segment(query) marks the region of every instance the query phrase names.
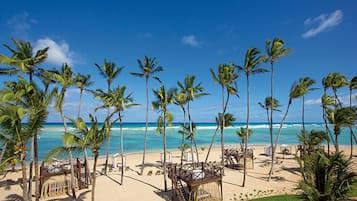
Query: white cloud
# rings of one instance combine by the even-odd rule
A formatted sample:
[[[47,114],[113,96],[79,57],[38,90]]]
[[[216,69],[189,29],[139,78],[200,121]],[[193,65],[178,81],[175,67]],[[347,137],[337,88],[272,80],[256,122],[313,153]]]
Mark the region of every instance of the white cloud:
[[[35,48],[34,46],[35,51],[39,49],[42,49],[46,47],[49,47],[47,60],[46,61],[51,64],[58,66],[60,66],[64,63],[68,63],[69,65],[73,65],[73,60],[74,52],[71,51],[68,44],[64,41],[58,43],[53,40],[49,38],[44,38],[36,41]]]
[[[184,36],[181,40],[182,43],[186,45],[188,45],[192,47],[198,47],[199,45],[199,43],[195,35],[187,35],[189,36]]]
[[[320,98],[318,99],[310,99],[305,101],[305,104],[308,105],[312,105],[321,104],[321,99]]]
[[[23,12],[14,16],[7,21],[7,24],[12,31],[13,36],[16,38],[20,38],[24,40],[28,38],[28,32],[30,29],[32,24],[37,24],[37,21],[34,19],[29,18],[29,14],[27,12]]]
[[[309,18],[304,21],[304,26],[308,28],[309,28],[306,32],[302,34],[303,39],[304,38],[309,38],[313,37],[322,32],[328,30],[326,29],[332,28],[342,23],[343,19],[343,14],[341,10],[337,10],[332,13],[328,14],[321,14],[320,16],[313,18]]]

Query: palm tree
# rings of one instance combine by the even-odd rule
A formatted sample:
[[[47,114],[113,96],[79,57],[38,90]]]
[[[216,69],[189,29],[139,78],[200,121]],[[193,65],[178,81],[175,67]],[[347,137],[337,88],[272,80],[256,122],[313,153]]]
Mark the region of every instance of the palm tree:
[[[104,94],[101,96],[104,100],[104,105],[97,108],[96,109],[96,110],[102,108],[113,107],[114,109],[112,113],[110,114],[109,119],[116,114],[118,114],[118,118],[119,119],[113,121],[114,124],[117,120],[119,120],[120,124],[120,151],[122,162],[123,165],[124,159],[123,137],[122,126],[122,117],[123,119],[122,112],[123,114],[125,108],[128,108],[139,105],[132,102],[134,101],[134,100],[131,93],[127,95],[125,94],[126,88],[126,86],[118,86],[113,90],[111,90],[109,94]],[[122,168],[121,171],[121,184],[123,184],[124,168]]]
[[[266,60],[265,56],[259,56],[260,52],[257,48],[249,48],[246,53],[245,57],[244,66],[238,66],[239,70],[243,71],[246,76],[247,94],[247,112],[246,127],[245,129],[247,133],[246,133],[245,137],[246,137],[245,141],[244,152],[244,168],[243,181],[242,186],[244,187],[245,186],[246,176],[246,165],[247,151],[248,141],[249,133],[248,135],[249,129],[250,105],[250,89],[249,76],[255,74],[268,72],[268,70],[259,67],[260,64]]]
[[[271,93],[270,97],[274,100],[274,66],[275,62],[276,62],[283,57],[287,56],[287,55],[291,54],[292,50],[288,48],[283,47],[285,43],[282,39],[276,38],[274,38],[273,41],[267,40],[265,44],[265,47],[267,55],[267,62],[269,62],[271,66],[271,71],[270,69],[271,75]],[[269,130],[270,136],[273,136],[273,110],[270,110],[270,115]],[[272,152],[272,163],[274,159],[274,152]]]
[[[250,128],[247,132],[246,128],[242,127],[241,126],[239,131],[236,131],[236,135],[241,138],[241,150],[244,151],[245,149],[245,145],[246,141],[245,143],[247,136],[248,138],[253,134],[253,130],[251,129]]]
[[[335,145],[333,137],[329,127],[328,126],[328,121],[326,113],[327,108],[331,106],[335,106],[335,104],[334,97],[332,96],[327,95],[327,89],[328,89],[330,84],[329,83],[328,77],[324,77],[323,79],[322,77],[322,84],[324,92],[323,96],[321,98],[321,102],[323,113],[323,118],[326,132],[329,134],[329,140],[327,141],[328,145],[327,143],[328,155],[330,152],[330,140],[332,140],[332,143]]]
[[[187,75],[185,78],[184,82],[182,83],[178,81],[177,83],[181,91],[186,94],[187,107],[187,111],[189,123],[189,130],[191,138],[190,137],[191,143],[191,150],[192,158],[193,160],[193,156],[192,143],[196,144],[193,131],[193,122],[191,118],[190,107],[190,102],[197,98],[207,95],[209,94],[203,91],[205,91],[203,87],[202,88],[201,83],[195,84],[195,81],[196,77],[194,76]],[[199,160],[197,146],[195,146],[197,156],[197,160],[199,163]]]
[[[205,163],[207,163],[209,156],[211,150],[216,138],[216,135],[219,129],[222,129],[223,125],[222,122],[223,118],[222,117],[222,113],[218,113],[217,117],[215,119],[217,126],[211,141],[207,154],[205,161]],[[234,114],[226,113],[224,119],[225,119],[224,123],[225,123],[224,127],[228,127],[233,126],[233,122],[237,121],[236,120],[236,118],[232,115]]]
[[[354,126],[356,121],[357,121],[357,107],[341,107],[343,108],[338,108],[334,110],[335,109],[328,108],[326,112],[327,113],[327,117],[330,123],[334,125],[335,143],[336,152],[339,152],[339,148],[338,137],[341,133],[341,129],[345,127],[350,127]]]
[[[72,68],[66,63],[64,63],[61,68],[61,72],[55,69],[50,71],[45,72],[44,77],[57,83],[61,86],[61,90],[59,94],[55,103],[55,110],[60,113],[62,121],[63,121],[65,133],[68,133],[67,121],[64,114],[63,110],[63,106],[67,89],[73,85],[74,83],[73,75],[74,75]],[[72,167],[71,170],[71,179],[72,193],[73,197],[76,197],[75,191],[74,180],[74,171]],[[73,162],[72,158],[73,158],[71,149],[69,149],[69,161],[71,166],[73,166]],[[73,146],[70,144],[65,144],[68,146]]]
[[[117,67],[116,64],[110,61],[104,60],[104,64],[105,65],[101,66],[95,63],[95,65],[100,72],[101,75],[106,79],[107,83],[107,92],[109,95],[111,85],[113,81],[121,72],[124,67]],[[107,136],[108,134],[107,141],[107,147],[106,158],[105,162],[104,173],[107,174],[108,159],[110,151],[110,130],[107,130]],[[110,109],[108,106],[107,111],[107,118],[110,114]]]
[[[149,97],[148,93],[149,87],[149,78],[152,77],[157,80],[161,83],[160,79],[153,75],[159,72],[163,71],[163,67],[158,65],[156,61],[156,57],[152,58],[148,56],[145,56],[144,61],[142,61],[138,59],[137,61],[140,69],[139,73],[134,72],[130,72],[130,74],[139,77],[143,77],[145,78],[146,88],[146,117],[145,121],[146,123],[144,137],[144,142],[142,166],[141,173],[139,174],[143,175],[144,168],[145,164],[146,146],[147,141],[148,123],[149,103]]]
[[[82,99],[83,91],[89,86],[93,84],[93,82],[89,80],[91,76],[89,74],[85,75],[79,73],[77,74],[76,74],[74,78],[74,82],[76,85],[79,90],[80,88],[80,98],[78,108],[78,113],[77,118],[81,117],[80,116],[80,112],[82,103]]]
[[[48,56],[47,52],[49,48],[47,47],[43,49],[39,49],[35,54],[32,46],[30,42],[19,40],[11,39],[15,46],[15,48],[10,47],[10,46],[5,44],[4,46],[11,52],[12,56],[8,57],[0,54],[0,62],[10,66],[14,66],[14,68],[0,69],[1,73],[0,74],[13,74],[19,72],[29,75],[29,79],[30,83],[33,82],[33,74],[37,71],[36,66],[43,62]],[[32,173],[33,163],[35,163],[35,176],[36,184],[38,184],[38,158],[35,157],[38,156],[38,143],[37,134],[31,137],[31,150],[29,170],[29,181],[32,181]],[[29,196],[32,191],[32,182],[29,182]],[[36,188],[36,193],[40,190]],[[38,200],[37,196],[35,200]]]
[[[357,76],[354,76],[351,80],[349,84],[349,89],[350,93],[349,97],[350,107],[352,107],[352,91],[357,89]],[[356,142],[356,139],[352,128],[348,128],[350,129],[350,140],[351,148],[350,153],[351,151],[350,156],[351,159],[353,155],[353,138],[354,136]]]
[[[280,112],[282,111],[277,108],[282,106],[278,100],[277,99],[273,99],[270,97],[266,97],[264,103],[264,104],[260,102],[257,103],[259,104],[261,108],[266,110],[266,112],[268,123],[270,122],[269,114],[269,110],[271,109],[278,112]],[[273,137],[271,134],[270,138],[271,142],[271,146],[273,146]]]
[[[327,141],[329,137],[325,131],[318,131],[312,130],[309,132],[302,130],[300,134],[297,134],[297,136],[299,140],[302,144],[304,148],[304,154],[308,154],[309,155],[321,144],[326,140]]]
[[[156,110],[161,113],[160,114],[157,120],[157,132],[160,134],[164,133],[163,134],[163,141],[164,151],[163,149],[164,155],[163,167],[164,177],[164,187],[165,193],[167,190],[167,180],[166,176],[167,172],[166,155],[166,128],[167,124],[171,124],[173,120],[173,118],[172,114],[168,111],[167,107],[168,105],[173,103],[174,101],[173,96],[174,98],[174,90],[172,90],[166,91],[166,90],[163,84],[160,88],[161,89],[153,90],[153,92],[157,100],[152,102],[152,105],[155,111]]]
[[[316,83],[315,80],[312,79],[308,77],[303,77],[305,78],[300,78],[299,82],[303,84],[300,85],[302,86],[301,90],[302,102],[302,127],[303,133],[305,130],[304,112],[305,110],[304,108],[305,104],[305,96],[308,92],[318,89],[316,88],[312,88],[310,87]]]
[[[292,99],[293,100],[300,97],[302,94],[301,92],[303,87],[303,83],[299,82],[300,83],[294,82],[290,90],[289,97],[289,99],[286,111],[282,119],[279,127],[278,132],[276,137],[274,146],[272,148],[272,155],[274,155],[277,146],[279,141],[283,125],[288,114],[288,112],[292,103]],[[274,165],[274,156],[272,159],[271,168],[269,172],[269,175],[268,180],[269,182],[273,173]]]
[[[185,108],[187,100],[186,95],[182,90],[181,92],[177,93],[176,91],[174,98],[174,104],[179,105],[183,113],[183,117],[182,130],[180,133],[182,134],[181,145],[180,147],[181,153],[180,163],[182,166],[183,162],[183,158],[184,152],[185,140],[184,142],[185,137],[186,119],[186,110]]]
[[[235,73],[235,65],[221,64],[218,67],[218,71],[216,76],[216,74],[212,68],[210,69],[214,82],[218,83],[221,87],[222,105],[222,124],[220,125],[225,125],[225,115],[226,109],[228,105],[230,93],[231,94],[237,95],[237,90],[234,84],[236,84],[236,78],[237,80],[239,76],[240,75]],[[224,164],[224,126],[222,126],[221,129],[221,157],[222,157],[221,161],[222,167]],[[225,100],[225,94],[224,96],[225,89],[227,92],[227,97]]]
[[[33,82],[28,83],[24,78],[20,77],[18,78],[18,82],[11,82],[5,84],[7,88],[1,90],[0,113],[0,123],[1,129],[9,135],[16,144],[14,148],[15,153],[21,161],[22,166],[23,184],[22,183],[23,191],[23,199],[27,200],[31,199],[32,193],[27,187],[26,163],[25,165],[27,143],[30,138],[38,134],[46,120],[48,115],[47,109],[52,97],[39,89]],[[38,182],[36,182],[36,199],[38,199],[39,192],[38,191]],[[26,123],[22,122],[26,121]]]

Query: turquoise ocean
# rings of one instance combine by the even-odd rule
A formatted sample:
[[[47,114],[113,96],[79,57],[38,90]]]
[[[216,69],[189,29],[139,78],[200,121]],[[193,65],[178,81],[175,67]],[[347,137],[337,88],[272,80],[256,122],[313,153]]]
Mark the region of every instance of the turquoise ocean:
[[[46,123],[41,131],[39,138],[39,159],[43,160],[51,149],[58,146],[63,146],[62,139],[64,128],[62,123]],[[145,129],[145,123],[123,123],[123,137],[124,153],[137,153],[143,151],[143,144]],[[215,123],[197,123],[195,135],[198,148],[204,147],[208,148],[214,133],[217,127]],[[253,134],[249,139],[249,144],[254,145],[266,145],[270,143],[269,131],[269,127],[267,123],[250,123],[249,128],[253,130]],[[288,144],[293,145],[298,144],[297,134],[299,134],[302,128],[301,123],[285,123],[283,127],[280,139],[279,144]],[[150,123],[149,125],[147,139],[147,152],[160,151],[163,149],[163,136],[156,133],[156,123]],[[180,124],[173,124],[173,126],[167,128],[167,149],[173,150],[177,150],[181,142],[181,136],[178,132],[181,128]],[[232,127],[225,128],[225,145],[239,144],[241,140],[236,134],[240,127],[246,125],[243,123],[237,123]],[[120,150],[120,131],[119,124],[116,124],[112,129],[110,146],[111,154],[118,153]],[[339,138],[340,145],[349,145],[350,133],[349,128],[343,128]],[[325,130],[325,125],[322,123],[305,123],[305,128],[307,131],[314,130]],[[106,142],[100,150],[100,155],[106,155]],[[220,135],[218,132],[215,142],[216,146],[220,145]],[[279,124],[274,124],[274,131],[275,137],[279,126]],[[70,132],[74,132],[75,131],[69,123]],[[357,128],[356,125],[353,129],[355,134],[357,132]],[[186,139],[187,145],[189,143]]]

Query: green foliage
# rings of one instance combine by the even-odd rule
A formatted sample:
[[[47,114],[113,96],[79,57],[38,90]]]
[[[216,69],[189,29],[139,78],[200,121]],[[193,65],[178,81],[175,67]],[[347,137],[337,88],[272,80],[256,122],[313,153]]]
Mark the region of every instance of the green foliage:
[[[297,187],[303,191],[302,196],[307,200],[316,201],[320,201],[337,200],[341,198],[345,198],[347,194],[351,189],[351,185],[354,181],[355,173],[351,172],[351,167],[352,163],[351,160],[346,160],[344,155],[340,152],[335,153],[331,155],[327,155],[325,152],[317,151],[305,156],[303,161],[299,158],[297,158],[302,172],[303,181],[302,179]]]
[[[300,196],[298,195],[276,195],[275,196],[265,197],[256,199],[252,199],[249,201],[300,201],[302,200]]]

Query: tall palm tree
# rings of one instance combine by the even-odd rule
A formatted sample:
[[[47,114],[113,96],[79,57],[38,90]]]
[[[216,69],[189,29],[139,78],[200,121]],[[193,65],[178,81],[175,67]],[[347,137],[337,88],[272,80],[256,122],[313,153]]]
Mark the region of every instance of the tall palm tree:
[[[263,56],[259,55],[260,51],[256,48],[249,48],[246,52],[244,64],[244,66],[238,66],[239,70],[243,71],[246,77],[247,95],[247,113],[246,126],[245,131],[247,132],[245,136],[246,137],[244,147],[244,168],[243,181],[242,186],[244,187],[245,186],[246,176],[246,166],[247,150],[249,133],[248,133],[250,129],[249,128],[250,107],[250,87],[249,76],[255,74],[268,72],[269,71],[265,69],[258,66],[267,59]]]
[[[124,163],[124,154],[123,141],[122,120],[123,117],[122,112],[123,114],[125,108],[128,108],[139,105],[134,103],[133,104],[134,100],[131,93],[127,95],[125,94],[126,88],[126,86],[122,86],[122,87],[118,85],[114,90],[111,90],[109,94],[105,94],[101,96],[104,100],[104,105],[97,108],[96,109],[96,110],[102,108],[113,107],[114,109],[112,113],[110,114],[109,118],[110,118],[116,114],[118,114],[118,119],[114,121],[112,122],[114,123],[118,120],[119,120],[120,124],[120,151],[122,162],[123,165]],[[122,167],[121,172],[121,184],[123,184],[124,170]]]
[[[207,163],[209,156],[211,150],[216,138],[217,133],[220,128],[221,130],[223,126],[222,122],[223,123],[222,113],[218,113],[217,117],[215,119],[217,126],[211,141],[208,151],[206,156],[205,163]],[[225,123],[224,127],[228,127],[233,126],[233,124],[236,120],[236,118],[232,115],[234,114],[226,113],[224,119],[225,119],[224,123]]]
[[[137,60],[140,70],[140,72],[130,72],[130,74],[139,77],[143,77],[145,78],[146,88],[146,116],[145,121],[146,123],[144,137],[144,145],[142,165],[141,172],[140,174],[143,175],[145,164],[146,147],[147,141],[148,123],[149,103],[149,96],[148,92],[149,88],[149,78],[152,77],[157,80],[161,83],[160,79],[153,75],[159,72],[163,71],[163,67],[158,65],[155,56],[154,58],[148,57],[150,56],[145,56],[143,61],[139,60],[140,59]]]
[[[300,83],[294,82],[290,90],[289,97],[289,99],[286,111],[281,121],[276,138],[275,139],[275,143],[273,147],[272,148],[272,155],[275,153],[280,137],[283,125],[288,114],[288,112],[292,103],[292,100],[301,97],[302,93],[301,92],[303,87],[303,83],[299,82]],[[274,167],[274,158],[272,158],[271,168],[269,172],[268,182],[270,180],[273,173]]]
[[[20,160],[22,165],[23,185],[23,199],[27,200],[31,199],[32,193],[27,187],[26,163],[25,165],[27,143],[30,138],[38,134],[46,120],[48,115],[47,108],[51,101],[51,97],[41,90],[32,82],[28,83],[23,77],[19,77],[17,82],[6,83],[6,88],[1,91],[0,116],[0,125],[2,130],[10,135],[13,140],[16,144],[14,148],[15,152]],[[38,191],[38,185],[36,185],[36,198],[38,199],[39,192]]]
[[[29,81],[33,83],[33,76],[37,70],[36,66],[43,62],[48,56],[47,52],[49,48],[40,49],[34,53],[34,50],[30,42],[15,39],[11,39],[15,46],[15,49],[6,44],[4,46],[12,53],[11,57],[3,56],[5,55],[0,54],[0,62],[10,66],[14,66],[14,68],[0,69],[1,73],[0,74],[13,74],[19,72],[29,75]],[[33,165],[35,165],[35,175],[36,185],[38,182],[38,138],[36,133],[35,135],[31,137],[31,149],[29,171],[29,181],[32,181]],[[32,182],[29,182],[29,196],[32,191]],[[36,192],[40,191],[36,188]],[[35,199],[38,200],[38,198]]]
[[[174,98],[174,104],[179,105],[183,113],[183,117],[182,130],[180,133],[182,134],[181,144],[180,149],[181,147],[181,152],[180,163],[182,166],[183,162],[184,149],[185,143],[185,137],[186,119],[186,105],[187,101],[186,94],[182,91],[180,92],[176,92]]]
[[[270,121],[269,114],[269,110],[271,110],[271,109],[278,112],[282,112],[278,108],[282,106],[278,100],[277,99],[273,99],[270,97],[266,97],[264,103],[258,102],[258,103],[262,109],[266,110],[266,112],[268,123],[268,125]],[[271,147],[273,147],[273,137],[271,134],[270,139],[271,143]]]
[[[80,98],[78,108],[78,113],[77,118],[81,117],[80,116],[80,114],[82,102],[83,91],[89,86],[93,84],[93,81],[90,81],[90,77],[91,77],[89,74],[85,75],[79,73],[77,74],[76,74],[74,78],[74,82],[77,88],[80,89]]]
[[[222,103],[222,125],[225,125],[225,113],[228,105],[230,93],[231,94],[237,95],[238,92],[236,87],[235,86],[237,78],[238,80],[239,74],[235,73],[235,65],[221,64],[218,66],[218,70],[217,75],[212,68],[210,70],[213,80],[220,85],[221,89]],[[222,167],[224,164],[224,126],[222,126],[221,129],[221,157],[222,157],[221,161]],[[225,100],[225,89],[227,92],[227,97]]]
[[[328,155],[330,152],[330,141],[332,141],[332,144],[335,145],[334,139],[331,131],[328,125],[327,110],[331,107],[335,106],[335,101],[333,96],[330,96],[326,94],[326,91],[324,86],[324,93],[322,97],[321,98],[321,103],[323,111],[323,118],[325,126],[325,131],[328,133],[329,137],[327,143],[328,147]]]
[[[302,106],[302,127],[303,133],[305,130],[305,129],[304,113],[305,109],[304,110],[305,102],[305,96],[308,92],[318,89],[316,88],[312,88],[312,84],[313,85],[316,83],[315,80],[312,79],[308,77],[303,77],[305,78],[300,78],[299,83],[301,83],[301,88]]]
[[[161,89],[153,90],[156,100],[152,102],[152,105],[155,111],[156,110],[161,113],[160,114],[157,120],[157,132],[160,134],[164,133],[163,134],[163,146],[164,158],[163,162],[164,182],[164,187],[165,193],[167,190],[167,180],[166,176],[167,172],[166,155],[166,128],[167,124],[171,124],[173,120],[173,118],[172,114],[168,111],[167,107],[168,105],[173,103],[174,101],[173,96],[174,98],[174,90],[172,90],[166,91],[166,90],[163,84],[160,88]]]
[[[271,81],[270,79],[271,85],[271,93],[270,97],[274,100],[274,64],[280,59],[292,53],[292,50],[288,48],[285,48],[284,45],[285,44],[284,40],[278,38],[274,38],[273,41],[269,40],[266,41],[265,46],[267,57],[267,61],[271,66],[271,71],[270,69],[271,75]],[[275,110],[270,110],[270,115],[269,130],[270,136],[273,136],[273,111]],[[272,162],[273,162],[275,155],[274,151],[273,153],[272,151]]]
[[[192,76],[188,75],[185,78],[184,82],[182,83],[178,81],[177,83],[180,89],[183,93],[185,93],[187,101],[187,112],[189,123],[189,130],[191,138],[190,137],[191,143],[191,148],[192,160],[193,158],[193,154],[192,143],[196,144],[195,141],[193,130],[193,122],[191,117],[190,108],[190,102],[194,100],[203,96],[208,95],[208,93],[206,93],[204,89],[201,85],[201,83],[195,84],[195,80],[196,78],[193,74]],[[197,157],[197,161],[199,161],[197,146],[195,146]]]
[[[348,80],[346,76],[340,73],[336,72],[332,73],[329,73],[326,78],[327,85],[328,89],[330,86],[333,91],[335,100],[336,107],[341,105],[342,104],[339,98],[338,97],[337,93],[337,89],[344,87],[349,85],[349,84]]]
[[[238,131],[236,131],[236,135],[241,138],[241,150],[244,151],[245,149],[245,141],[247,137],[246,135],[248,135],[248,139],[253,133],[253,131],[254,130],[250,129],[247,131],[245,127],[240,127],[240,130]]]
[[[121,72],[124,67],[117,67],[115,63],[107,60],[104,60],[104,65],[101,66],[95,63],[95,65],[100,72],[101,75],[106,79],[107,83],[107,92],[109,95],[111,85],[113,81]],[[108,159],[110,151],[110,139],[111,141],[110,134],[110,130],[107,130],[107,136],[108,134],[107,141],[106,159],[105,162],[104,173],[107,174]],[[108,107],[107,110],[107,118],[110,114],[110,107]]]
[[[44,77],[55,82],[61,86],[61,90],[59,94],[55,103],[55,108],[56,112],[60,113],[61,118],[63,122],[64,128],[64,133],[68,133],[67,121],[64,114],[63,109],[64,102],[67,89],[73,85],[74,84],[74,80],[73,78],[74,74],[72,68],[66,63],[65,62],[62,66],[60,71],[56,70],[56,69],[45,72]],[[75,191],[74,180],[74,171],[72,167],[71,169],[71,175],[72,197],[76,197]],[[69,161],[71,166],[73,166],[73,161],[72,159],[73,157],[71,149],[69,149]],[[70,144],[65,144],[68,146],[73,146]]]
[[[349,84],[349,89],[350,93],[349,97],[350,107],[352,107],[352,92],[353,90],[357,90],[357,76],[354,76],[351,80]],[[354,136],[356,142],[356,139],[352,128],[350,126],[349,130],[350,128],[350,146],[351,144],[350,153],[351,151],[350,156],[351,159],[353,155],[353,138]]]

